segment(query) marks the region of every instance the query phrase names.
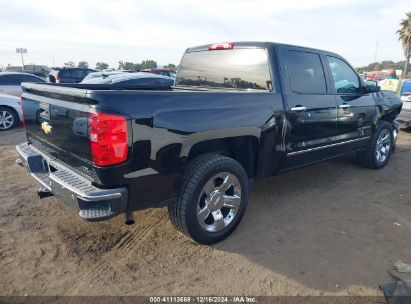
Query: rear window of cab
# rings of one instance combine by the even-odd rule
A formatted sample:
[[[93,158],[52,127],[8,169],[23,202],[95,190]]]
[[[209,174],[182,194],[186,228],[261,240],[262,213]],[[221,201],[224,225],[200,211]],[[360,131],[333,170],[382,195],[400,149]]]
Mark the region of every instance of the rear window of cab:
[[[236,49],[199,51],[185,53],[181,61],[178,71],[176,81],[176,86],[195,86],[209,88],[218,88],[248,90],[272,90],[272,86],[268,61],[266,50],[261,48],[240,48]]]

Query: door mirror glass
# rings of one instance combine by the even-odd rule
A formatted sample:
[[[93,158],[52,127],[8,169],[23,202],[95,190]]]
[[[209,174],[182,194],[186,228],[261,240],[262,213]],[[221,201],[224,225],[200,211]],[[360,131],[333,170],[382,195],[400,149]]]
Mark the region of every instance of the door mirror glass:
[[[376,81],[368,80],[366,82],[367,91],[370,93],[380,92],[378,91],[380,91],[380,87],[379,87],[377,82]]]

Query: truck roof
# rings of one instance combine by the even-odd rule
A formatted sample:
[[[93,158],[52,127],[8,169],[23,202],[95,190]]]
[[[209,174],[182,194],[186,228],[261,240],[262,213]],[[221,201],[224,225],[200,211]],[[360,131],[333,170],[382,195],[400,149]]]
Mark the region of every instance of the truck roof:
[[[257,41],[238,41],[236,42],[231,42],[229,43],[233,43],[234,47],[232,48],[266,48],[270,46],[280,46],[293,47],[306,49],[318,52],[326,53],[335,55],[340,56],[337,54],[329,51],[303,46],[294,45],[282,43],[275,42],[271,42],[265,41],[267,42]],[[186,52],[204,51],[209,49],[210,44],[206,44],[208,45],[203,45],[191,47],[186,50]]]

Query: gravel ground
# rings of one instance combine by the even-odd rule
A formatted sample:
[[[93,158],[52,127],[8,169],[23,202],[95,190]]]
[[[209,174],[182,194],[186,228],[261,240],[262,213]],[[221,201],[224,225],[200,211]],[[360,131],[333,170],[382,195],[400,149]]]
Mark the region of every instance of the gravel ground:
[[[104,223],[89,223],[82,220],[54,198],[47,198],[39,201],[35,195],[37,187],[26,171],[15,164],[14,144],[25,139],[22,130],[18,129],[10,133],[0,133],[0,295],[313,295],[381,295],[378,289],[379,284],[391,280],[387,272],[398,259],[411,263],[411,132],[400,131],[398,149],[386,168],[377,171],[360,168],[349,158],[330,161],[257,182],[250,197],[249,206],[243,221],[231,237],[212,247],[193,244],[174,230],[168,219],[166,208],[150,209],[137,212],[135,226],[124,226],[122,216]]]

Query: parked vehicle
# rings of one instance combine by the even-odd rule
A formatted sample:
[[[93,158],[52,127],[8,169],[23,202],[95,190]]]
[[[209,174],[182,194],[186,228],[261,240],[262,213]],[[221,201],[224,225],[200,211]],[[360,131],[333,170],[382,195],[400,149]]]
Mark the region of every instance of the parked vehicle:
[[[150,73],[166,76],[174,78],[176,77],[176,72],[170,69],[163,69],[153,68],[151,69],[145,69],[141,70],[141,72]]]
[[[43,83],[47,82],[43,79],[31,74],[15,72],[0,72],[0,94],[12,95],[20,97],[22,93],[21,83],[24,82]]]
[[[0,94],[0,131],[4,131],[9,130],[15,127],[19,123],[24,121],[24,116],[31,120],[38,120],[38,107],[33,104],[28,104],[25,109],[25,113],[23,118],[23,113],[21,103],[21,98],[11,95]]]
[[[17,146],[18,163],[29,168],[31,173],[42,185],[38,193],[40,197],[53,195],[77,209],[80,217],[90,221],[105,220],[122,213],[126,214],[127,223],[132,222],[132,212],[168,199],[170,219],[175,228],[197,242],[207,244],[218,242],[228,236],[240,222],[247,206],[250,186],[254,180],[350,153],[356,153],[359,162],[367,168],[379,169],[385,166],[394,150],[398,125],[394,121],[401,109],[402,102],[396,97],[384,98],[375,82],[365,83],[343,57],[330,52],[276,43],[240,42],[206,45],[187,49],[182,58],[174,87],[163,86],[121,85],[109,87],[105,84],[24,84],[23,109],[34,104],[40,111],[40,121],[28,120],[26,129],[28,142]]]
[[[57,69],[52,69],[48,77],[49,78],[49,82],[54,83],[80,83],[88,74],[93,72],[97,72],[97,71],[93,69],[83,68],[59,68]]]
[[[120,71],[110,71],[104,72],[104,71],[102,72],[93,72],[88,74],[81,82],[82,83],[83,83],[89,80],[97,78],[106,78],[112,75],[120,74],[124,73]]]
[[[170,77],[159,75],[147,73],[115,73],[104,77],[100,77],[82,81],[82,83],[87,84],[101,84],[124,85],[133,85],[156,86],[160,86],[169,87],[174,84],[174,79]]]
[[[6,69],[7,72],[14,72],[27,73],[38,76],[39,77],[43,79],[46,79],[48,74],[49,74],[51,69],[48,67],[44,65],[37,65],[31,64],[29,65],[24,65],[24,69],[20,66],[7,66]]]
[[[404,79],[402,82],[401,93],[400,91],[401,97],[400,96],[402,103],[403,101],[403,106],[401,111],[398,117],[397,116],[397,121],[400,123],[403,128],[410,128],[411,126],[411,80],[409,79]]]
[[[385,72],[379,71],[372,71],[370,72],[365,72],[364,75],[365,80],[380,81],[385,80],[387,76]]]

